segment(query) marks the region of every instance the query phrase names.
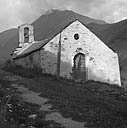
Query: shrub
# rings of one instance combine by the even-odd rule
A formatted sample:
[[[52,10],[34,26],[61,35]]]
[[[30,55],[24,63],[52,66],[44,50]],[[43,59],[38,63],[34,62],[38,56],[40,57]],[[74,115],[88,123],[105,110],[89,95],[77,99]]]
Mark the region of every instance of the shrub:
[[[42,72],[41,68],[40,68],[36,66],[35,66],[32,68],[27,67],[23,67],[19,65],[14,64],[14,63],[9,60],[7,61],[6,61],[3,68],[2,69],[6,71],[11,72],[15,74],[20,75],[27,78],[37,77],[42,75],[42,73],[41,70]]]

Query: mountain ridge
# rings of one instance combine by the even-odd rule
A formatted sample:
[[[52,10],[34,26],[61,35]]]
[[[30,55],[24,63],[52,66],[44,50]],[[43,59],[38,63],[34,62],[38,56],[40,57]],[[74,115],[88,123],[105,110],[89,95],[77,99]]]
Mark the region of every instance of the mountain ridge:
[[[50,13],[44,14],[40,16],[37,20],[35,20],[32,24],[34,27],[34,36],[36,41],[39,41],[54,35],[54,33],[56,33],[60,30],[62,25],[66,25],[73,21],[73,20],[78,19],[83,23],[97,36],[107,45],[114,50],[115,50],[118,52],[120,63],[121,68],[123,73],[121,74],[126,74],[127,70],[126,66],[127,64],[127,20],[125,20],[115,23],[110,24],[105,22],[105,21],[93,19],[86,16],[83,16],[79,14],[72,11],[67,10],[63,11],[56,10],[52,10]],[[15,50],[18,45],[18,29],[10,29],[0,33],[0,59],[5,60],[6,60],[11,58],[10,54]]]
[[[76,19],[82,19],[80,20],[84,22],[83,23],[87,25],[88,24],[90,23],[105,24],[105,21],[93,19],[86,16],[83,16],[79,14],[72,11],[66,10],[62,11],[56,10],[52,10],[52,12],[50,13],[41,15],[38,19],[35,20],[32,24],[34,27],[34,36],[36,41],[39,41],[49,37],[50,36],[52,36],[55,30],[59,28],[59,25],[63,24],[67,24]],[[18,28],[13,28],[11,29],[10,29],[0,33],[0,58],[7,60],[8,59],[12,56],[9,55],[15,50],[18,45]]]

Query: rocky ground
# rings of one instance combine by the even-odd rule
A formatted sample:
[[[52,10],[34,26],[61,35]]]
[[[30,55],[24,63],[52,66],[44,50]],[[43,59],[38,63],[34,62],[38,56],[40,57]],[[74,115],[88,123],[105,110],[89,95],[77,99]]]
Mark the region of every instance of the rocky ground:
[[[76,84],[70,81],[62,80],[58,80],[54,77],[49,75],[35,75],[35,73],[31,71],[31,73],[26,71],[22,69],[22,73],[19,73],[19,70],[10,73],[6,70],[0,70],[0,105],[1,109],[0,118],[1,122],[0,127],[3,128],[34,128],[32,127],[39,128],[127,128],[127,92],[123,89],[114,85],[103,84],[98,82],[89,81],[84,84]]]

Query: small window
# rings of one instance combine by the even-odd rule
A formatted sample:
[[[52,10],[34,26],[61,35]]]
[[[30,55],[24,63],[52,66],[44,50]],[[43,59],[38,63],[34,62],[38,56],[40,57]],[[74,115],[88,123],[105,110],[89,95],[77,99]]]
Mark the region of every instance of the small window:
[[[77,40],[79,39],[79,34],[77,33],[75,34],[74,35],[74,39]]]

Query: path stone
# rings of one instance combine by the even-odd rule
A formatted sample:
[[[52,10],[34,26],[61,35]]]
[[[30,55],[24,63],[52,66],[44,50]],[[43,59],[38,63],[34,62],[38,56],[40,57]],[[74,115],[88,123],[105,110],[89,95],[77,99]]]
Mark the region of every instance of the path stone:
[[[62,117],[62,115],[61,114],[57,112],[52,112],[54,113],[48,114],[46,116],[46,120],[52,120],[56,122],[61,124],[67,128],[86,128],[84,127],[85,125],[84,121],[83,123],[75,121],[74,121],[70,118],[66,118]]]
[[[49,104],[45,104],[49,101],[47,100],[49,99],[38,96],[41,94],[36,92],[31,91],[24,87],[20,85],[21,86],[15,87],[18,89],[16,90],[22,93],[20,96],[27,102],[37,104],[41,106],[40,109],[40,110],[45,111],[52,111],[49,109],[53,106]]]
[[[16,88],[18,92],[22,93],[20,95],[24,100],[25,101],[27,102],[36,104],[41,106],[40,109],[42,111],[50,112],[50,114],[47,114],[45,118],[45,120],[50,121],[48,120],[52,120],[56,122],[61,124],[62,125],[66,128],[86,128],[85,126],[85,122],[79,122],[75,121],[70,118],[64,118],[60,113],[56,111],[57,112],[52,112],[51,107],[52,109],[52,105],[50,104],[48,104],[48,100],[49,99],[38,96],[41,94],[33,91],[31,91],[27,88],[26,88],[22,85],[12,84],[12,87]],[[7,73],[3,71],[3,73],[1,70],[2,77],[8,80],[13,82],[19,80],[23,79],[21,78],[23,77],[17,76],[15,76],[9,73]]]
[[[84,125],[85,127],[85,123],[74,121],[70,118],[66,118],[62,117],[62,115],[60,113],[56,112],[51,112],[52,105],[50,104],[45,104],[49,101],[47,100],[49,99],[38,96],[41,94],[33,91],[28,90],[30,89],[23,87],[25,86],[20,85],[16,85],[15,84],[11,85],[13,86],[18,89],[16,90],[22,93],[20,96],[27,102],[37,104],[41,106],[40,109],[40,110],[48,112],[50,112],[50,114],[47,114],[45,118],[45,120],[50,121],[48,120],[52,120],[63,125],[66,128],[85,128]]]

